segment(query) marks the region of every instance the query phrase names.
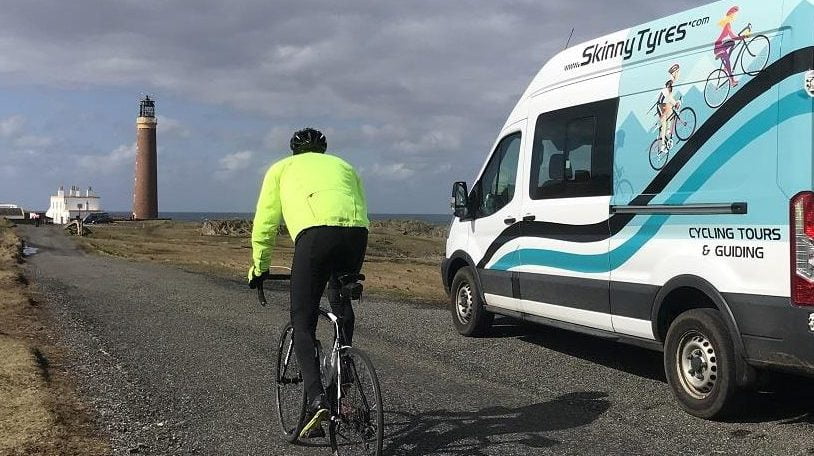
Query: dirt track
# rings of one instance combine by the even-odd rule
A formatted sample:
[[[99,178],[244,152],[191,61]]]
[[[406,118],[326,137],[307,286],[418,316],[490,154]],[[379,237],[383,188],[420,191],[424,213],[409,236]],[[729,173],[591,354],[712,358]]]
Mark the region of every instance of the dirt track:
[[[811,454],[814,450],[814,380],[778,379],[774,386],[778,392],[750,396],[751,410],[735,422],[719,423],[695,419],[678,410],[664,380],[660,354],[579,335],[500,319],[491,338],[465,339],[453,332],[446,309],[370,299],[357,307],[356,345],[372,354],[382,382],[386,414],[386,455],[653,454]],[[273,413],[271,349],[287,316],[283,307],[260,308],[244,283],[225,281],[171,267],[83,254],[56,228],[21,228],[21,232],[40,252],[29,259],[29,273],[48,301],[46,305],[65,345],[74,353],[70,370],[78,376],[81,391],[99,414],[101,426],[111,434],[117,454],[329,454],[328,448],[291,447],[278,438]],[[282,284],[268,292],[269,300],[287,306],[288,296]]]

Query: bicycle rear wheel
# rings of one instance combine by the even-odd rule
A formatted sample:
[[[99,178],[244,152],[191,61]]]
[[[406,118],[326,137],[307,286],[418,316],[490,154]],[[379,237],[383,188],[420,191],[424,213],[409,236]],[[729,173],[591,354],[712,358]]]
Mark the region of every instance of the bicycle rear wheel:
[[[664,167],[666,163],[669,158],[669,150],[661,150],[662,141],[663,140],[659,139],[654,140],[649,149],[649,162],[654,171],[660,171]]]
[[[301,370],[293,349],[293,327],[288,323],[284,328],[279,341],[275,373],[276,399],[279,423],[283,436],[287,441],[292,443],[296,441],[305,412],[305,393]]]
[[[338,407],[338,419],[332,423],[330,428],[332,444],[340,455],[366,455],[377,456],[381,454],[383,443],[383,412],[380,385],[373,365],[366,353],[354,348],[346,348],[340,354],[346,372],[342,374],[343,386],[343,396]]]
[[[731,88],[729,75],[721,68],[720,68],[710,73],[706,81],[704,92],[705,101],[710,108],[718,108],[725,102],[729,95]]]

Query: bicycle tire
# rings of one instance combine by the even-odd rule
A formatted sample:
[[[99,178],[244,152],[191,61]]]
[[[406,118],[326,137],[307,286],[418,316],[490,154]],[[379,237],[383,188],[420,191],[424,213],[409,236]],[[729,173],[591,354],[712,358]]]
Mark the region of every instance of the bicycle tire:
[[[367,354],[357,348],[347,347],[340,354],[340,359],[351,367],[350,372],[342,375],[352,374],[352,382],[342,386],[343,390],[342,402],[337,405],[338,419],[331,422],[329,429],[331,445],[337,455],[355,455],[378,456],[382,453],[383,442],[384,420],[380,384],[373,364]]]
[[[765,69],[769,61],[771,50],[771,44],[769,39],[764,35],[756,35],[749,40],[744,42],[744,48],[741,54],[741,58],[740,62],[743,72],[751,76],[755,76]],[[747,66],[747,55],[749,62]]]
[[[704,98],[707,105],[711,108],[718,108],[725,102],[729,95],[731,88],[729,77],[723,68],[718,68],[710,73],[706,81],[704,89]]]
[[[300,367],[293,350],[293,327],[288,323],[283,329],[279,342],[275,367],[275,392],[278,422],[283,437],[290,443],[296,443],[306,409],[306,395]]]
[[[614,197],[623,196],[633,197],[633,193],[634,191],[632,183],[626,179],[619,179],[614,187]],[[618,200],[614,199],[614,204],[621,204]]]
[[[651,167],[656,171],[660,171],[666,164],[669,159],[669,150],[662,153],[660,152],[661,140],[660,138],[655,140],[651,144],[649,151],[649,162]]]
[[[674,125],[676,137],[682,141],[686,141],[695,133],[697,119],[695,112],[692,108],[686,107],[681,109]]]

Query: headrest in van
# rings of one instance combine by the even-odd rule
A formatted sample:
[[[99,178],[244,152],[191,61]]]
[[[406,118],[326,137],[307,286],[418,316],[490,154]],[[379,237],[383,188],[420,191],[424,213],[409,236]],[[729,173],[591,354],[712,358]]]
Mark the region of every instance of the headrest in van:
[[[564,154],[560,153],[561,154],[554,154],[550,157],[549,164],[549,179],[559,181],[563,180],[565,171]]]

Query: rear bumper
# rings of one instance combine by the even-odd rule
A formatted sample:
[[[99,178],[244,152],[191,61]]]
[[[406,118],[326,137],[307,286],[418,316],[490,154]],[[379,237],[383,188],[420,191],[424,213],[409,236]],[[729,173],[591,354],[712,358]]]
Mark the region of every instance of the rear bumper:
[[[814,307],[808,308],[793,306],[788,298],[737,294],[725,294],[725,298],[731,309],[743,341],[747,362],[752,366],[797,372],[814,377],[814,334],[809,327],[809,318],[814,312]]]

